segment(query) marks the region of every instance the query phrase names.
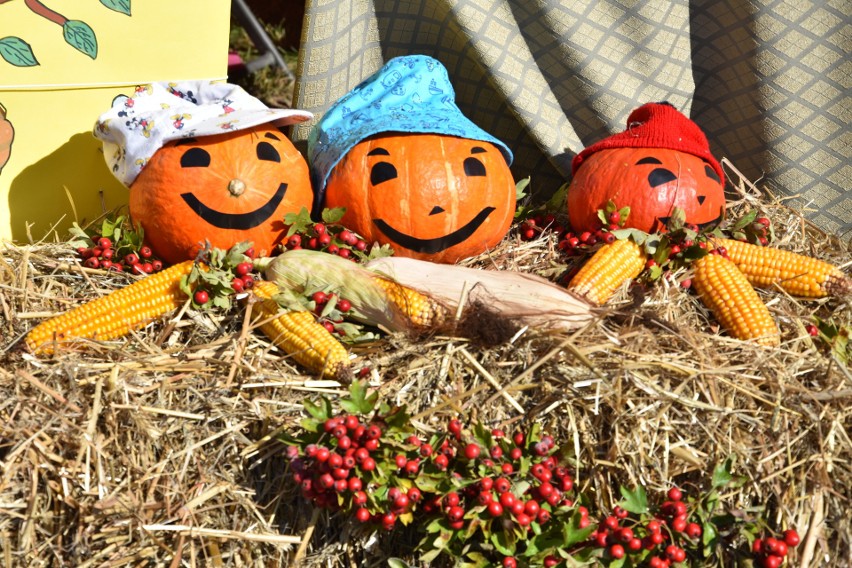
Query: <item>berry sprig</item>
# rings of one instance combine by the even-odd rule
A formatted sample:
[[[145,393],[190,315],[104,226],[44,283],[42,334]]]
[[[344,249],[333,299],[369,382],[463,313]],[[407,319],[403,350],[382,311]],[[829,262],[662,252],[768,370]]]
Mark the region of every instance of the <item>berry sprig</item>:
[[[144,233],[141,227],[134,227],[127,216],[119,216],[115,218],[105,218],[97,229],[83,229],[75,222],[70,230],[71,236],[70,244],[74,247],[84,266],[90,268],[132,273],[138,275],[150,274],[162,270],[164,265],[149,247],[143,244]]]
[[[733,239],[765,246],[772,242],[775,238],[774,232],[774,228],[770,220],[764,216],[758,216],[758,210],[752,210],[735,221],[729,224],[728,231]]]
[[[254,248],[251,242],[243,242],[235,245],[226,251],[208,246],[198,253],[199,261],[181,281],[181,288],[192,300],[193,307],[200,310],[214,307],[226,310],[230,309],[235,295],[246,291],[253,287],[258,274],[253,265]]]
[[[595,500],[577,490],[573,469],[563,462],[554,438],[542,432],[539,424],[510,433],[478,423],[467,426],[458,418],[448,419],[444,428],[428,434],[417,431],[405,409],[386,405],[360,381],[351,383],[348,397],[340,399],[338,412],[324,396],[319,402],[303,401],[309,417],[302,421],[303,433],[281,433],[277,437],[286,444],[290,472],[303,497],[318,507],[343,512],[366,530],[391,531],[401,525],[411,525],[420,533],[419,561],[427,564],[444,555],[458,562],[508,566],[571,566],[578,562],[615,568],[623,566],[661,568],[717,561],[725,551],[747,546],[744,536],[756,532],[746,521],[718,512],[719,491],[732,481],[730,461],[714,470],[711,490],[703,497],[687,497],[680,488],[670,488],[660,506],[651,506],[644,488],[621,489],[622,499],[607,515],[593,510]],[[760,561],[778,553],[779,547],[771,541],[754,554]]]
[[[368,243],[359,235],[343,226],[340,222],[345,213],[345,208],[325,208],[321,215],[322,221],[314,222],[307,209],[303,207],[299,213],[290,213],[285,216],[284,222],[289,227],[280,248],[287,250],[309,249],[324,252],[355,261],[363,261],[393,254],[392,248],[386,245],[370,247]]]

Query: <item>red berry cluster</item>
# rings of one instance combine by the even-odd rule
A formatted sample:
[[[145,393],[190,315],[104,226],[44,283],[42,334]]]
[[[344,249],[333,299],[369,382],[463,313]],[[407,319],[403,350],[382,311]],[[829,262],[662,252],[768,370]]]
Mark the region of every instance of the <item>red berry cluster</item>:
[[[230,287],[234,293],[238,294],[250,289],[254,286],[256,279],[252,262],[245,261],[238,264],[234,267],[234,275],[230,282]],[[210,300],[211,291],[208,290],[204,282],[199,282],[198,286],[193,293],[193,300],[196,305],[201,306],[207,304]],[[247,252],[252,252],[251,249]]]
[[[404,409],[377,403],[378,393],[368,393],[366,384],[355,380],[350,386],[351,397],[340,399],[341,412],[333,413],[330,401],[303,403],[311,418],[301,421],[306,432],[297,436],[282,433],[293,478],[303,496],[317,506],[346,513],[368,530],[392,530],[400,525],[411,525],[422,534],[418,549],[427,564],[440,555],[453,556],[457,562],[477,562],[508,567],[587,565],[669,568],[691,562],[699,564],[735,547],[714,523],[714,507],[702,498],[685,499],[682,490],[672,487],[659,507],[650,508],[644,488],[621,490],[624,498],[608,515],[588,511],[594,501],[576,489],[573,472],[556,457],[560,455],[552,435],[542,434],[538,425],[511,434],[476,422],[468,428],[457,418],[447,420],[445,428],[428,435],[417,433]],[[799,535],[787,530],[783,539],[769,538],[754,543],[754,554],[760,568],[777,566]],[[726,520],[725,534],[738,538]]]
[[[300,484],[302,495],[319,507],[333,509],[345,508],[356,512],[356,516],[362,521],[364,513],[359,512],[368,504],[367,486],[368,478],[364,476],[375,470],[378,464],[373,456],[379,446],[383,428],[377,423],[366,424],[354,415],[346,414],[327,419],[322,424],[323,438],[302,448],[289,445],[288,452],[294,481]],[[337,496],[344,496],[343,505]]]
[[[83,265],[89,268],[108,270],[119,272],[127,271],[137,275],[150,274],[162,270],[163,262],[155,258],[151,249],[147,246],[141,246],[135,251],[127,251],[126,247],[116,248],[112,240],[108,237],[94,235],[92,239],[92,246],[78,246],[76,251],[83,261]]]
[[[654,568],[665,568],[685,561],[687,557],[687,548],[696,544],[703,531],[701,525],[689,521],[687,507],[681,489],[671,488],[667,494],[667,500],[662,504],[654,517],[646,521],[630,519],[628,511],[620,507],[616,507],[611,515],[604,518],[589,537],[594,546],[605,549],[607,556],[612,559],[620,559],[628,555],[641,555],[644,560],[641,564],[636,560],[633,565]]]
[[[520,238],[525,241],[530,241],[540,237],[547,231],[554,232],[561,237],[566,231],[565,227],[558,222],[556,216],[550,213],[538,213],[522,221],[518,227]]]
[[[573,232],[561,225],[553,214],[541,214],[535,215],[523,221],[519,226],[519,233],[522,240],[530,241],[540,237],[549,231],[557,235],[558,249],[571,256],[580,254],[600,243],[613,243],[617,237],[611,232],[622,227],[624,221],[620,211],[615,210],[607,213],[608,223],[595,231]]]
[[[800,537],[798,533],[795,529],[787,529],[783,534],[781,538],[770,537],[763,539],[759,538],[754,540],[752,547],[752,551],[755,557],[755,564],[756,568],[779,568],[783,563],[790,550],[798,546],[800,542]]]
[[[318,321],[331,333],[335,333],[339,335],[346,335],[345,329],[340,324],[344,322],[344,317],[352,308],[352,304],[350,300],[343,298],[332,292],[328,292],[321,290],[311,293],[311,299],[314,304],[314,312],[318,317]]]
[[[305,225],[301,230],[297,229],[288,236],[283,244],[283,249],[290,250],[307,249],[325,252],[355,261],[359,258],[356,253],[364,253],[368,247],[368,243],[357,234],[335,223],[329,224],[318,222]]]

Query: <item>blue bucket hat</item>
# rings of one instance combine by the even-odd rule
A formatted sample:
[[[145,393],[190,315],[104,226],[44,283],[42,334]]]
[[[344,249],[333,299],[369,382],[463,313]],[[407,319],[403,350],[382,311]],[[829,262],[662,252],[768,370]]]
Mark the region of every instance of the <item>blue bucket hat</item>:
[[[309,135],[307,152],[315,190],[315,210],[323,202],[326,183],[333,169],[351,148],[368,137],[383,132],[424,133],[449,135],[492,143],[500,149],[510,166],[513,158],[512,152],[504,143],[487,133],[462,114],[455,102],[455,94],[446,70],[438,60],[424,55],[411,55],[392,58],[376,73],[357,86],[334,104],[314,127]]]

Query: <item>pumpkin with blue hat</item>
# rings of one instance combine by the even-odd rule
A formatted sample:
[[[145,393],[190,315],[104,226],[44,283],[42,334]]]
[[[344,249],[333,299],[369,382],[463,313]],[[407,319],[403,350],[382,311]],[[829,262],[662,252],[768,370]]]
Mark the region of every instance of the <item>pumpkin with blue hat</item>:
[[[281,129],[285,126],[313,118],[310,112],[292,109],[271,109],[238,86],[220,82],[197,81],[181,83],[158,83],[137,87],[132,95],[117,97],[95,125],[94,135],[103,141],[105,159],[113,174],[130,189],[129,208],[132,220],[143,228],[146,241],[159,257],[171,264],[193,258],[205,244],[226,250],[238,242],[251,241],[258,255],[270,254],[286,233],[283,220],[286,215],[311,206],[313,195],[307,162]]]
[[[314,209],[343,207],[347,210],[341,222],[368,241],[390,245],[398,256],[448,263],[479,254],[498,244],[507,233],[515,214],[516,198],[515,185],[509,168],[513,155],[506,145],[467,119],[456,104],[454,91],[445,68],[438,60],[421,54],[392,58],[382,68],[335,103],[312,130],[307,145],[315,191]]]

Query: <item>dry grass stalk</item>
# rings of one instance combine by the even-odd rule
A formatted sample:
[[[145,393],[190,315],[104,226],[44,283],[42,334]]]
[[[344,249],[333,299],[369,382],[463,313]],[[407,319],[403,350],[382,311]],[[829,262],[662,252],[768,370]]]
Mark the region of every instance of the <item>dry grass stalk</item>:
[[[410,535],[365,537],[355,526],[324,512],[314,516],[287,481],[281,445],[266,437],[280,428],[298,428],[302,398],[342,393],[342,385],[306,376],[259,334],[246,328],[244,313],[212,314],[183,313],[169,322],[158,322],[124,340],[93,344],[90,349],[37,360],[21,349],[21,336],[40,319],[127,284],[132,277],[74,268],[72,251],[63,243],[0,247],[0,562],[7,566],[263,566],[282,565],[329,566],[379,564],[391,554],[412,559]],[[768,519],[797,527],[806,538],[796,563],[801,566],[852,566],[852,439],[852,372],[813,340],[804,329],[812,313],[841,326],[852,326],[852,311],[843,300],[799,301],[773,291],[760,292],[783,331],[780,348],[765,348],[729,339],[693,295],[666,281],[638,293],[623,288],[595,320],[576,332],[545,333],[526,328],[509,343],[487,348],[458,339],[435,337],[416,342],[398,335],[353,351],[371,366],[371,379],[387,400],[407,405],[423,428],[436,428],[458,412],[507,428],[535,419],[559,439],[575,461],[578,487],[606,508],[618,499],[618,485],[645,484],[653,499],[673,481],[692,491],[704,486],[713,466],[731,455],[746,484],[725,494],[724,505],[745,515],[766,504]],[[741,179],[733,211],[758,208],[776,224],[777,246],[823,258],[850,269],[851,244],[821,232]],[[464,265],[528,271],[553,277],[567,267],[551,238],[522,243],[512,234],[498,248]]]

